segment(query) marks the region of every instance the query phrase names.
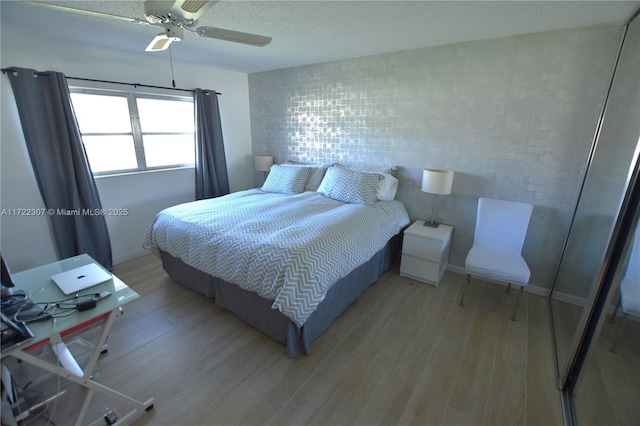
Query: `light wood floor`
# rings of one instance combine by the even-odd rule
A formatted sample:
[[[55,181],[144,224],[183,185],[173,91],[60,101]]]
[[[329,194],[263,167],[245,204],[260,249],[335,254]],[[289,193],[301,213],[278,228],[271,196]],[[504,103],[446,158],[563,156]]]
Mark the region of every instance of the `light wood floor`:
[[[438,289],[400,276],[397,265],[362,295],[311,347],[312,355],[289,359],[283,347],[216,306],[214,302],[169,280],[157,259],[150,255],[115,266],[114,273],[142,296],[126,306],[125,314],[117,319],[109,340],[109,352],[100,359],[96,379],[140,400],[154,397],[156,407],[134,424],[139,425],[388,425],[395,424],[474,425],[561,425],[562,421],[559,392],[556,387],[547,298],[524,293],[517,323],[510,320],[517,291],[505,295],[503,286],[472,280],[463,309],[456,301],[464,277],[448,272]],[[57,409],[56,424],[63,425],[72,419],[58,419],[65,410]]]

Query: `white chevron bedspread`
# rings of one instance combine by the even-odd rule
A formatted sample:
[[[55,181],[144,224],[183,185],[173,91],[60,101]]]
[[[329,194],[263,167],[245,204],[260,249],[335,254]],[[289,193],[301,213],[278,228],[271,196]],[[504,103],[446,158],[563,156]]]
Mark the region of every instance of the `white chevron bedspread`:
[[[186,203],[165,209],[158,214],[147,229],[142,246],[158,254],[161,249],[195,268],[274,301],[272,308],[277,309],[301,327],[323,299],[331,286],[354,269],[367,261],[409,222],[409,215],[400,201],[377,201],[373,207],[339,202],[315,192],[305,192],[294,195],[268,193],[258,189],[252,189],[217,198]]]

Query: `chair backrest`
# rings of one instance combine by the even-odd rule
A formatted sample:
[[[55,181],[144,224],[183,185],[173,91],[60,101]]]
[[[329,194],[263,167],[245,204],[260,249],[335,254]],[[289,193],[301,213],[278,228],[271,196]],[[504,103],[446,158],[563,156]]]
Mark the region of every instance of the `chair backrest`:
[[[514,253],[521,254],[522,247],[524,242],[533,208],[533,205],[527,203],[492,199],[480,197],[478,201],[478,206],[474,239],[474,245],[501,249]]]

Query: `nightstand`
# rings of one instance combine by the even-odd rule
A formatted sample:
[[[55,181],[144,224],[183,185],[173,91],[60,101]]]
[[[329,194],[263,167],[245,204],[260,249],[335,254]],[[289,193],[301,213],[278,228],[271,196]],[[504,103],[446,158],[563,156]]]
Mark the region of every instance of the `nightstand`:
[[[444,274],[448,261],[453,228],[452,226],[440,224],[437,228],[428,227],[423,225],[424,221],[418,220],[405,230],[403,238],[402,256],[400,270],[400,275],[436,286],[439,284]]]

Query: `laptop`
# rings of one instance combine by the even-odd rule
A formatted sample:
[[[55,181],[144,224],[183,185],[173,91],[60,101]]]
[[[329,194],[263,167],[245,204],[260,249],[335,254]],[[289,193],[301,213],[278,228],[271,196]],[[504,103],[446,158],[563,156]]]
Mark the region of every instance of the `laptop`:
[[[111,274],[107,272],[98,265],[94,263],[89,264],[50,276],[54,282],[65,295],[71,295],[104,282],[112,278]]]

